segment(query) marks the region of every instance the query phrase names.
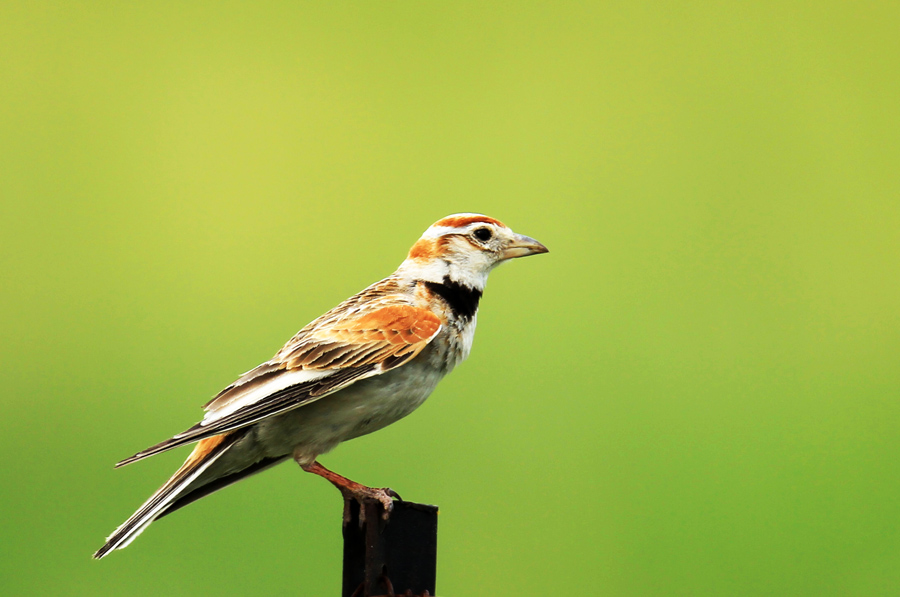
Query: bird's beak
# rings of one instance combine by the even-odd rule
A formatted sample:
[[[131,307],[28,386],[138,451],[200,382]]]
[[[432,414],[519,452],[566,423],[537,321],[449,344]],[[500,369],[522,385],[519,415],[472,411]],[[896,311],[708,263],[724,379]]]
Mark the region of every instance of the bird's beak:
[[[507,246],[502,255],[503,260],[550,252],[543,244],[532,238],[523,235],[517,234],[512,242]]]

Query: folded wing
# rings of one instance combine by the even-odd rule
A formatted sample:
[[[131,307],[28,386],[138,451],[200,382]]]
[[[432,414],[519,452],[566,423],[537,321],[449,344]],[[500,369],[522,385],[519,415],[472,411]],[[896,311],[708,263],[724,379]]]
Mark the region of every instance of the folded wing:
[[[166,441],[151,447],[117,464],[121,466],[172,448],[253,424],[261,420],[310,403],[342,389],[359,380],[378,375],[402,365],[417,356],[439,332],[442,324],[440,318],[429,310],[406,304],[382,304],[366,312],[337,309],[328,313],[302,330],[283,347],[273,359],[248,372],[217,395],[206,407],[207,413],[200,423]]]

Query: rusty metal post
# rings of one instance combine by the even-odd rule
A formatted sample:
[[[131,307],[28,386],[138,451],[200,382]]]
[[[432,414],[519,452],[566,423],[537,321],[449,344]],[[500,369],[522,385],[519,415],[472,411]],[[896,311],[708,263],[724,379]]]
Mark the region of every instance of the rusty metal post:
[[[365,522],[361,527],[359,521],[359,504],[354,500],[350,500],[351,521],[343,527],[344,548],[342,597],[367,597],[379,595],[435,594],[438,507],[396,500],[388,521],[383,518],[383,506],[378,502],[366,502],[365,507]]]

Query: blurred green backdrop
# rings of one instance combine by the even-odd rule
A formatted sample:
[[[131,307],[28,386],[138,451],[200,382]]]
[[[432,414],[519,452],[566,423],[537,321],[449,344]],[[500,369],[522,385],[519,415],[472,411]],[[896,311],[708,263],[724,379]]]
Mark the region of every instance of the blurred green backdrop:
[[[338,594],[340,573],[340,497],[328,484],[286,465],[212,496],[152,526],[133,546],[99,563],[90,554],[181,462],[183,450],[114,472],[112,463],[197,421],[201,404],[240,373],[267,358],[304,323],[395,268],[412,242],[432,221],[458,210],[485,212],[548,244],[552,254],[511,264],[491,276],[472,357],[413,416],[382,432],[344,445],[322,461],[345,474],[442,507],[438,588],[440,595],[529,595],[545,589],[580,595],[879,595],[900,592],[900,315],[900,6],[896,2],[446,3],[0,3],[0,126],[2,393],[0,492],[0,593],[59,595]]]

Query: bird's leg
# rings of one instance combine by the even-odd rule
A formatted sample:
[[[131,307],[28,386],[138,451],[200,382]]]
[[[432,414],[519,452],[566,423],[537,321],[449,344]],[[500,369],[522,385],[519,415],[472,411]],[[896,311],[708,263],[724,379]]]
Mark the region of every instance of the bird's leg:
[[[331,471],[316,461],[309,464],[299,463],[304,471],[318,475],[328,480],[341,492],[345,500],[344,515],[344,524],[348,523],[350,518],[349,499],[355,499],[360,505],[360,522],[363,523],[365,510],[364,502],[373,500],[381,503],[384,510],[383,518],[387,519],[393,507],[393,498],[401,499],[397,493],[389,488],[372,488],[358,483]]]

